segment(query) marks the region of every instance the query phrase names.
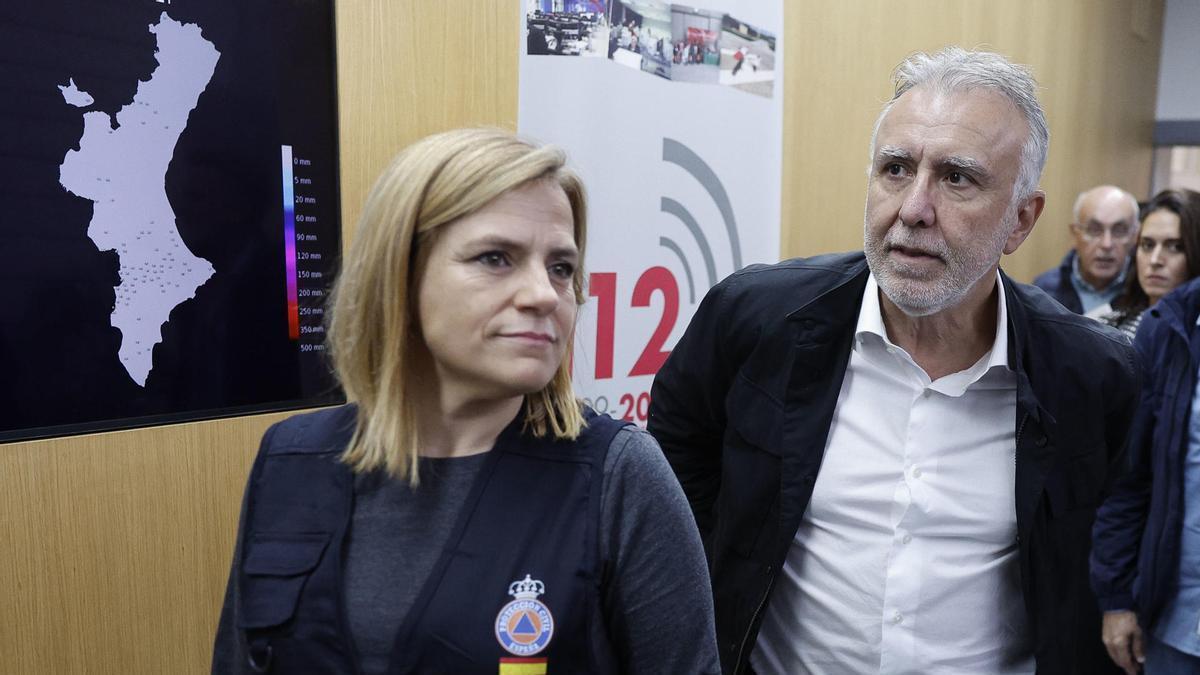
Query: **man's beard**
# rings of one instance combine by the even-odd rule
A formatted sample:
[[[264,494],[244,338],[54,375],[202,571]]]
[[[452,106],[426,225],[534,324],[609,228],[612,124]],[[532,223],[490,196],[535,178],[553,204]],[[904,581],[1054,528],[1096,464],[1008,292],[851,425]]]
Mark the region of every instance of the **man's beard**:
[[[869,226],[865,226],[864,250],[868,264],[880,288],[887,297],[908,316],[919,317],[932,315],[959,304],[970,290],[998,261],[1015,223],[1015,208],[1010,207],[1004,216],[1003,225],[995,230],[992,238],[963,250],[951,250],[936,228],[916,228],[893,224],[880,241],[872,235]],[[888,256],[888,252],[894,245],[916,250],[936,257],[943,264],[927,270],[895,261]]]

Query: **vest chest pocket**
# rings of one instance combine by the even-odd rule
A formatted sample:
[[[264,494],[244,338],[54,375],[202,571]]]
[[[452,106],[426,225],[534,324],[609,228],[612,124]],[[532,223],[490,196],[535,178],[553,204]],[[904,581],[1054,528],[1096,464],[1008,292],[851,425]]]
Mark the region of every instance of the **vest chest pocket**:
[[[240,595],[241,607],[239,629],[259,629],[279,626],[289,621],[295,613],[299,598],[310,573],[316,568],[329,542],[330,535],[322,533],[308,534],[284,534],[260,533],[252,536],[246,543],[246,551],[243,557]]]

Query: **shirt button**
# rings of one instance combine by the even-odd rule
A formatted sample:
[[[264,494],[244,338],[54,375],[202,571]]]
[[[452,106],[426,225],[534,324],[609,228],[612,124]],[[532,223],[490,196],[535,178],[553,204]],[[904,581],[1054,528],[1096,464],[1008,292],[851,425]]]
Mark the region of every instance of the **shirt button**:
[[[887,347],[886,350],[888,354],[895,354],[895,349],[892,347]]]
[[[924,398],[928,398],[931,396],[932,392],[931,390],[927,389],[922,392],[922,397]]]
[[[914,467],[912,474],[914,478],[920,478],[922,475],[922,470],[918,467]]]
[[[902,539],[903,544],[909,544],[912,540],[912,535],[910,534],[905,534]]]
[[[902,622],[903,618],[902,614],[898,611],[893,614],[892,619],[892,623],[898,624]]]

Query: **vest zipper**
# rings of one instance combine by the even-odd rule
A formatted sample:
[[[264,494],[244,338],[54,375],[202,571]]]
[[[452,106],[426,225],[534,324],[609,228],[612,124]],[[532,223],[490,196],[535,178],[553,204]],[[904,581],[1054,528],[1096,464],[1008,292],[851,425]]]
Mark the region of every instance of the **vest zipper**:
[[[762,611],[773,587],[776,577],[772,568],[768,565],[767,572],[769,576],[769,583],[752,617],[749,625],[739,647],[735,664],[734,675],[742,673],[746,664],[748,664],[748,654],[744,663],[742,658],[745,653],[747,645],[752,633],[754,625]]]

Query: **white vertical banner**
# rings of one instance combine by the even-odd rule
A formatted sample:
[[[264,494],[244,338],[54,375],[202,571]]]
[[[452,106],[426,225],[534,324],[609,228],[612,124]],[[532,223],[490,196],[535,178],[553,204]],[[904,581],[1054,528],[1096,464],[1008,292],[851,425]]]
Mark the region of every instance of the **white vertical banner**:
[[[783,0],[730,0],[685,6],[637,0],[523,0],[518,123],[520,133],[563,147],[589,192],[589,225],[586,260],[590,297],[578,321],[574,365],[576,391],[600,412],[645,424],[651,380],[687,325],[707,290],[729,274],[751,263],[779,260],[783,77]]]

